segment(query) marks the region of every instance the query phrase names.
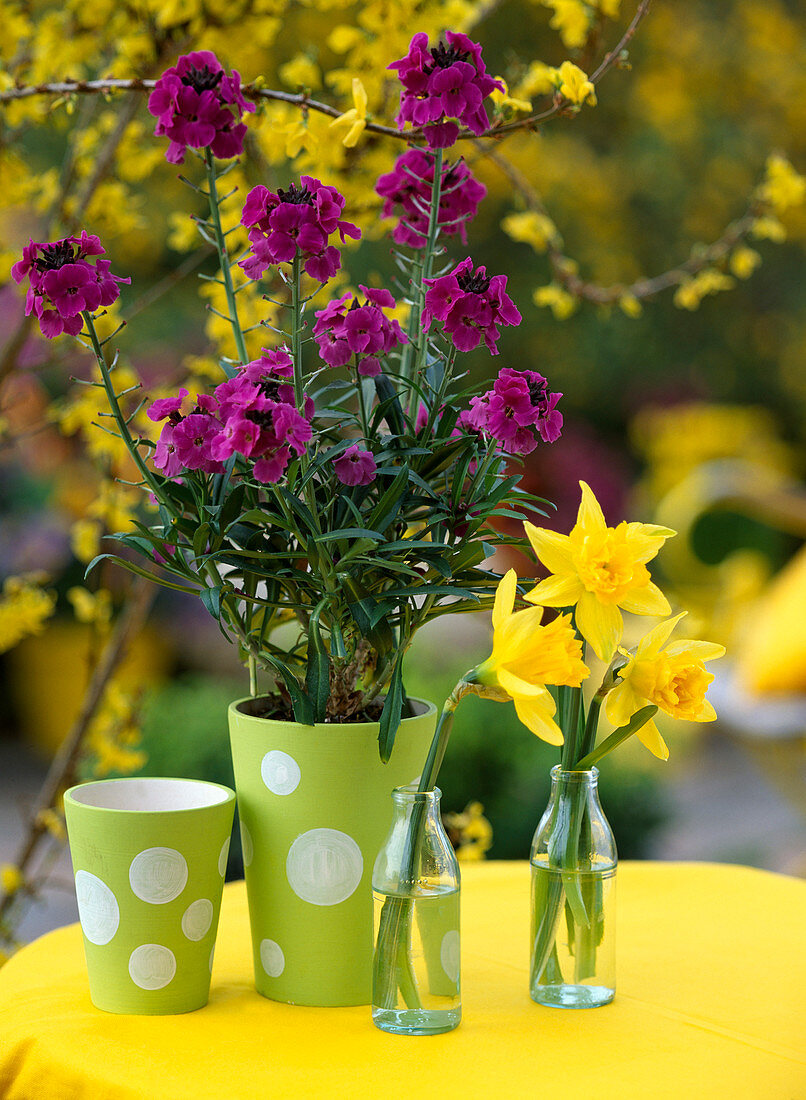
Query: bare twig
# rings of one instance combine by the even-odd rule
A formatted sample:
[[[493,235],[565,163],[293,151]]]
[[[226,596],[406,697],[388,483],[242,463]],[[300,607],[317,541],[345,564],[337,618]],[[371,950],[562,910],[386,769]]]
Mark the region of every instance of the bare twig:
[[[645,300],[665,290],[679,285],[697,273],[725,258],[740,240],[748,234],[760,212],[758,204],[753,201],[744,214],[726,227],[720,237],[677,266],[652,277],[643,277],[628,284],[614,284],[606,286],[581,279],[576,273],[576,266],[556,243],[548,242],[546,251],[554,279],[575,297],[601,305],[613,304],[626,296]],[[528,208],[550,218],[541,197],[528,179],[500,152],[488,149],[483,152],[506,176]]]
[[[130,642],[144,624],[157,590],[145,580],[138,578],[133,583],[130,596],[118,620],[114,631],[93,671],[79,712],[68,735],[56,754],[34,805],[27,835],[21,846],[15,864],[24,873],[43,838],[48,834],[43,817],[45,811],[53,808],[60,791],[74,780],[76,766],[87,731],[96,713],[111,678],[125,656]],[[0,897],[0,920],[4,916],[16,894]]]

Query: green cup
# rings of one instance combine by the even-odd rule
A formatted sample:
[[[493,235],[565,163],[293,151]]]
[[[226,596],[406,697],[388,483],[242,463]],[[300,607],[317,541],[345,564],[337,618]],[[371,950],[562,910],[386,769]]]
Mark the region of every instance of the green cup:
[[[202,1008],[208,1001],[214,947],[235,803],[235,792],[218,784],[193,780],[162,778],[133,778],[92,782],[72,787],[65,793],[64,803],[92,1001],[97,1008],[113,1013],[147,1015],[178,1014]]]

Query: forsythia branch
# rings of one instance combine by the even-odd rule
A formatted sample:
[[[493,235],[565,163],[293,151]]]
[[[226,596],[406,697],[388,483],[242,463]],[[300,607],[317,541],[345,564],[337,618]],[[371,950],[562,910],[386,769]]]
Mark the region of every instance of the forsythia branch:
[[[127,92],[151,92],[157,81],[142,78],[126,79],[107,79],[47,82],[34,85],[23,85],[0,91],[0,103],[46,95],[65,96],[83,94],[101,94],[114,91]],[[262,87],[253,82],[242,87],[243,97],[255,101],[263,99],[284,102],[306,111],[315,111],[335,119],[344,114],[341,109],[311,98],[307,92],[291,93]],[[548,109],[502,125],[495,125],[485,132],[481,137],[494,137],[525,129],[530,129],[562,112],[564,108],[571,105],[569,100],[558,94]],[[612,68],[633,36],[649,8],[651,0],[640,0],[633,18],[616,46],[605,55],[590,79],[594,85]],[[423,136],[420,129],[402,131],[394,127],[368,121],[365,126],[366,131],[408,142]],[[460,131],[459,139],[472,139],[476,137],[470,130]]]

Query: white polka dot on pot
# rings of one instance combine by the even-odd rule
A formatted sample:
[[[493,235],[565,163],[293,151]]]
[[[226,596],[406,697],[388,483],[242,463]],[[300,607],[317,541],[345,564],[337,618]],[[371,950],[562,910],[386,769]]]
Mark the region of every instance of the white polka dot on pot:
[[[363,870],[363,857],[358,844],[346,833],[331,828],[316,828],[301,834],[292,844],[286,860],[286,873],[291,888],[301,899],[315,905],[328,906],[341,903],[353,894],[361,881]]]
[[[140,988],[146,990],[156,990],[164,988],[173,980],[176,972],[176,960],[172,951],[163,945],[153,944],[144,944],[134,949],[129,958],[128,968],[131,979]]]
[[[230,837],[227,837],[220,851],[218,859],[218,870],[220,875],[224,877],[226,873],[228,857],[230,845]]]
[[[244,867],[247,868],[251,865],[254,854],[254,850],[251,835],[247,827],[241,818],[240,825],[241,840],[242,848],[242,852]]]
[[[75,876],[75,883],[80,922],[84,935],[90,943],[100,946],[108,944],[116,934],[120,921],[120,915],[118,903],[114,893],[102,880],[93,874],[84,870],[79,870]]]
[[[185,888],[188,877],[188,867],[185,858],[175,849],[163,847],[153,847],[140,852],[132,861],[129,871],[129,880],[133,891],[138,898],[150,904],[164,904],[175,900]]]
[[[276,941],[269,939],[263,939],[260,946],[260,957],[262,966],[264,970],[269,977],[278,977],[283,973],[285,966],[285,956],[280,946]]]
[[[182,916],[181,925],[183,933],[189,940],[198,941],[204,938],[211,926],[214,912],[212,902],[204,897],[190,904]]]
[[[277,795],[286,796],[292,793],[298,787],[301,777],[300,768],[296,761],[288,754],[280,750],[270,750],[263,758],[261,764],[261,776],[264,784],[268,790]]]

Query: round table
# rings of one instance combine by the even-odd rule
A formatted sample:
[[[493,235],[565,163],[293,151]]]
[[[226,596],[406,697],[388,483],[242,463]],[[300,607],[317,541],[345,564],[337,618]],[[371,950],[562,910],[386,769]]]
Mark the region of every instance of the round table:
[[[437,1037],[393,1037],[372,1027],[368,1008],[319,1009],[289,1006],[264,999],[253,991],[247,908],[243,882],[225,887],[209,1006],[184,1016],[138,1017],[108,1015],[92,1007],[87,990],[81,934],[77,924],[57,930],[24,948],[0,970],[0,1097],[7,1100],[177,1100],[253,1098],[534,1097],[664,1100],[797,1100],[806,1096],[806,1050],[803,1046],[806,970],[803,936],[806,914],[806,882],[745,867],[708,864],[622,863],[618,871],[617,994],[613,1004],[595,1010],[571,1011],[538,1007],[528,998],[529,870],[526,863],[490,862],[463,866],[462,904],[463,1022],[456,1031]]]

